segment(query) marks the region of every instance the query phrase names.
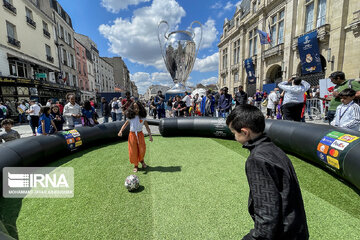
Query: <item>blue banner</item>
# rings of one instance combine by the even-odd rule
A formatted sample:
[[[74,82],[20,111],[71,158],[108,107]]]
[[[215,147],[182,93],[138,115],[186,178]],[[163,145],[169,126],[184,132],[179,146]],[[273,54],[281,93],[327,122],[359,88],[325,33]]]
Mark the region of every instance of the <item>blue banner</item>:
[[[313,73],[322,72],[322,68],[320,56],[318,43],[317,36],[317,31],[315,31],[298,38],[298,46],[300,57],[302,69],[302,74],[304,75]]]
[[[254,67],[253,63],[252,58],[247,58],[249,59],[246,59],[244,63],[244,67],[245,67],[248,78],[248,84],[256,84],[255,70]]]

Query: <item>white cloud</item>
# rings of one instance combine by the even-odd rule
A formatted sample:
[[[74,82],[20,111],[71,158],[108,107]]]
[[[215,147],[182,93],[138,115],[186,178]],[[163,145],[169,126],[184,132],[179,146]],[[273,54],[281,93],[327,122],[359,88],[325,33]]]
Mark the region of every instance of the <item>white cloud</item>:
[[[217,52],[212,55],[202,59],[197,59],[193,70],[195,71],[206,72],[216,71],[218,70],[219,58],[219,53]]]
[[[218,9],[222,8],[222,3],[221,2],[217,2],[210,7],[212,9]]]
[[[211,47],[214,42],[218,40],[217,39],[218,32],[215,26],[215,22],[212,18],[208,19],[206,23],[202,26],[203,32],[201,46],[200,48],[202,49]],[[201,32],[200,27],[196,27],[194,28],[195,36],[195,42],[198,43],[200,39]]]
[[[216,77],[209,77],[211,78],[201,80],[200,83],[204,85],[215,84],[218,82],[218,78]]]
[[[234,6],[231,2],[227,2],[224,8],[226,10],[231,10],[235,5]]]
[[[134,11],[132,19],[117,18],[112,25],[108,24],[103,24],[99,26],[99,30],[102,35],[109,40],[109,51],[115,54],[119,55],[128,59],[132,62],[136,62],[146,66],[150,65],[162,69],[164,65],[161,55],[157,34],[158,28],[158,23],[162,20],[166,20],[169,24],[171,28],[176,28],[180,22],[181,18],[185,16],[185,10],[174,0],[153,0],[151,6],[140,8]]]
[[[135,82],[136,86],[138,87],[138,91],[140,94],[144,94],[150,85],[159,85],[168,86],[170,87],[174,85],[171,76],[166,72],[155,72],[151,74],[144,72],[136,72],[138,73],[130,74],[130,79]]]
[[[118,13],[120,10],[127,9],[129,5],[137,5],[140,3],[144,2],[148,2],[151,0],[102,0],[101,3],[101,5],[107,9],[107,11],[114,13]]]

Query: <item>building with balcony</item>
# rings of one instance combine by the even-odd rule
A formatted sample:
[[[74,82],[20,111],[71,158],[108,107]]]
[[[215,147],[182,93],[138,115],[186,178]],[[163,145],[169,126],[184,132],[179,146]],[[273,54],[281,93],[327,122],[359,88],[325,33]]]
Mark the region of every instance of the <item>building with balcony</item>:
[[[56,44],[57,39],[56,32],[56,24],[51,15],[43,11],[45,1],[37,0],[3,0],[0,9],[0,92],[0,100],[11,103],[11,107],[15,109],[15,102],[23,100],[37,99],[39,102],[44,103],[50,98],[56,99],[62,99],[70,91],[74,91],[73,87],[67,86],[57,81],[60,70],[59,64],[58,51]]]
[[[74,40],[74,44],[76,55],[77,76],[78,82],[78,87],[80,91],[81,101],[84,102],[85,100],[89,100],[90,98],[95,97],[95,94],[93,94],[91,89],[90,88],[89,76],[88,67],[92,66],[88,66],[87,51],[89,54],[89,50],[88,50],[79,42],[75,39]]]
[[[87,36],[82,34],[76,33],[74,35],[75,39],[85,47],[89,51],[87,54],[87,58],[91,57],[92,69],[93,74],[95,81],[93,86],[96,93],[100,93],[102,90],[102,84],[100,81],[100,75],[99,71],[100,63],[100,58],[96,43],[93,41]],[[92,83],[90,80],[90,85],[92,85]]]
[[[227,86],[231,95],[236,92],[239,85],[243,85],[249,94],[253,94],[257,88],[262,89],[265,84],[276,83],[287,79],[292,76],[299,76],[313,85],[318,85],[319,79],[325,78],[333,71],[344,71],[347,78],[360,78],[359,61],[360,48],[360,2],[356,0],[342,1],[316,0],[291,0],[287,1],[277,0],[243,0],[236,10],[231,20],[225,19],[222,36],[218,45],[219,49],[219,74],[218,85],[222,87]],[[319,59],[322,67],[320,72],[305,75],[301,70],[301,63],[298,48],[298,39],[316,30],[319,49]],[[256,80],[256,84],[248,84],[246,72],[244,66],[244,60],[251,58],[254,65]],[[261,30],[270,34],[271,44],[261,45],[257,30]]]
[[[49,16],[54,20],[56,29],[56,40],[55,44],[58,46],[58,50],[57,57],[60,63],[60,70],[61,74],[56,79],[61,83],[63,82],[65,85],[78,88],[77,71],[76,67],[74,43],[74,31],[72,25],[72,21],[70,17],[67,13],[58,2],[57,0],[37,0],[40,4],[40,8]],[[79,98],[79,92],[76,93],[78,100]]]
[[[99,59],[100,64],[99,70],[99,74],[101,86],[101,92],[115,92],[114,73],[113,66],[104,59],[101,56]]]

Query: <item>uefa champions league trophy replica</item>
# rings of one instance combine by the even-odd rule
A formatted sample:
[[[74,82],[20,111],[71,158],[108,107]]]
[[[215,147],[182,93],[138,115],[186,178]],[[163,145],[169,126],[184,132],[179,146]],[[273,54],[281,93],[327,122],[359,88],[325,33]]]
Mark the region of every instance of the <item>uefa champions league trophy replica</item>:
[[[188,89],[186,86],[186,81],[194,65],[196,58],[202,39],[202,26],[200,22],[196,21],[192,22],[190,26],[191,32],[181,30],[172,32],[166,35],[166,34],[169,29],[169,24],[165,21],[161,21],[158,26],[158,37],[162,55],[167,69],[169,72],[175,84],[171,89],[165,93],[173,95],[176,94],[183,94]],[[201,33],[200,40],[196,50],[196,45],[194,41],[195,34],[192,28],[192,24],[196,23],[200,25]],[[162,44],[160,37],[160,25],[164,23],[167,27],[165,34],[164,32],[165,42]]]

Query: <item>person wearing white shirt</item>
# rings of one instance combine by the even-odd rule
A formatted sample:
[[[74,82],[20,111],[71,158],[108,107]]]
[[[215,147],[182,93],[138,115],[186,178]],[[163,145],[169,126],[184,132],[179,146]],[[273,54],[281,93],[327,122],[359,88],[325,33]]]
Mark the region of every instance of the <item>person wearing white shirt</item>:
[[[34,101],[36,100],[30,100],[30,106],[29,110],[25,111],[30,115],[30,119],[29,123],[33,133],[33,136],[36,136],[36,131],[38,127],[39,123],[39,116],[40,110],[41,110],[39,105]]]
[[[82,114],[81,112],[81,108],[75,101],[75,96],[72,94],[71,94],[67,96],[67,98],[69,102],[64,106],[63,115],[66,121],[66,128],[64,129],[72,129],[77,126],[80,125],[81,125],[81,118]]]
[[[352,89],[348,88],[340,92],[338,96],[339,96],[341,100],[342,105],[341,103],[336,109],[335,117],[334,119],[331,123],[331,125],[338,127],[345,128],[353,130],[358,131],[360,130],[360,106],[353,101],[355,97],[356,93],[356,91]]]
[[[277,104],[279,100],[279,98],[277,92],[280,89],[276,88],[268,95],[267,112],[267,118],[271,117],[271,119],[274,119],[275,113],[276,112],[275,109]]]
[[[310,84],[305,81],[304,81],[299,78],[290,78],[287,82],[283,82],[279,83],[278,87],[282,89],[285,93],[282,107],[283,117],[284,120],[298,121],[299,123],[301,120],[301,114],[304,103],[304,93],[310,88]]]
[[[117,109],[115,109],[116,119],[116,121],[121,121],[122,119],[122,106],[121,99],[119,99],[118,101],[117,99],[117,104],[119,108]]]
[[[189,110],[191,106],[191,97],[190,97],[188,92],[186,91],[185,90],[185,95],[183,99],[182,100],[186,105],[186,107],[185,116],[189,116]]]

